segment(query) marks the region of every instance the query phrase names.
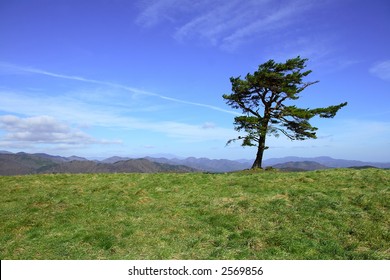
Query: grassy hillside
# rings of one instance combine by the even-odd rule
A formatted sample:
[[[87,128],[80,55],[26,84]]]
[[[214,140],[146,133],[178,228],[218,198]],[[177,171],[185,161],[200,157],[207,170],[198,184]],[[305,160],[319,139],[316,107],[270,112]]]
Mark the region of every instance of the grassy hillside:
[[[0,259],[7,259],[390,259],[390,171],[376,169],[358,170],[336,169],[299,173],[263,172],[259,173],[245,172],[222,174],[204,174],[200,173],[182,174],[165,173],[161,174],[123,174],[37,175],[0,177]]]

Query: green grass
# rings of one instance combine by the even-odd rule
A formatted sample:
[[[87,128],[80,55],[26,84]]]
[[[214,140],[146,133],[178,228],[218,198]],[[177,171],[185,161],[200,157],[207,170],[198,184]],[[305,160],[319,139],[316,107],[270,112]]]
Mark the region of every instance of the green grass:
[[[204,174],[200,173],[182,174],[118,174],[42,175],[0,177],[0,259],[7,259],[390,259],[390,171],[376,169],[358,170],[336,169],[331,170],[297,173],[267,172],[243,172],[223,174]]]

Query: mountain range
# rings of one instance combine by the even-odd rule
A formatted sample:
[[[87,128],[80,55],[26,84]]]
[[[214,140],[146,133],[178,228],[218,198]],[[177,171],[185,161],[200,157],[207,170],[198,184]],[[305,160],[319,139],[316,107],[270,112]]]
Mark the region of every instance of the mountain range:
[[[8,153],[2,153],[0,156],[0,175],[14,175],[37,174],[60,173],[130,173],[134,172],[145,173],[172,172],[194,172],[199,171],[191,167],[153,162],[146,159],[130,159],[119,161],[112,163],[106,163],[73,156],[71,157],[66,157],[54,156],[46,154],[36,154],[18,153],[14,154]]]
[[[137,172],[146,173],[169,172],[228,172],[242,170],[250,168],[252,164],[252,160],[237,160],[215,159],[188,157],[183,159],[158,157],[159,158],[147,157],[135,159],[127,157],[122,157],[114,156],[100,161],[96,160],[89,160],[85,158],[76,156],[66,157],[51,155],[43,153],[28,154],[23,152],[17,153],[13,153],[5,151],[0,151],[0,175],[13,175],[34,174],[57,173],[126,173]],[[295,157],[289,157],[268,159],[263,162],[264,167],[273,167],[285,171],[305,171],[332,168],[346,168],[350,167],[361,168],[371,167],[380,168],[390,168],[390,163],[378,163],[339,159],[324,156],[311,158]]]
[[[273,166],[277,164],[289,162],[296,162],[309,161],[316,162],[322,165],[332,168],[344,168],[355,167],[370,166],[378,168],[390,168],[390,162],[367,162],[355,160],[335,159],[331,157],[326,156],[316,157],[298,157],[290,156],[288,157],[278,158],[274,158],[268,159],[263,162],[264,166]]]
[[[390,163],[370,162],[366,162],[354,160],[336,159],[325,156],[308,158],[310,157],[296,157],[290,156],[288,157],[267,159],[263,161],[263,167],[272,167],[284,170],[295,171],[324,169],[329,168],[339,168],[362,167],[390,168]],[[160,157],[156,158],[152,157],[144,157],[148,160],[161,163],[185,165],[202,171],[215,172],[228,172],[247,169],[252,167],[253,160],[242,159],[240,160],[212,159],[191,157],[182,159],[174,158],[169,159]],[[110,157],[102,161],[105,162],[113,162],[128,159],[127,157]]]

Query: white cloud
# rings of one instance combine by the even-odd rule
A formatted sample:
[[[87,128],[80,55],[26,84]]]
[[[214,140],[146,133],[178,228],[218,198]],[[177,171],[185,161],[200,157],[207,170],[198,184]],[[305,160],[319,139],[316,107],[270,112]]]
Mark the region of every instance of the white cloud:
[[[387,81],[390,81],[390,60],[387,60],[377,63],[370,68],[369,71],[369,72],[375,76]]]
[[[52,117],[44,115],[24,118],[22,118],[12,115],[4,115],[0,117],[0,129],[5,131],[5,135],[0,140],[2,145],[10,147],[19,146],[24,146],[40,144],[58,145],[59,144],[73,146],[79,146],[93,144],[99,144],[110,143],[106,140],[98,140],[78,129],[72,128],[68,125],[59,121]]]
[[[45,129],[57,133],[61,132],[60,129],[66,130],[70,127],[54,120],[59,119],[78,126],[81,124],[90,127],[98,127],[114,129],[135,130],[147,131],[160,134],[172,138],[176,138],[188,142],[197,142],[218,140],[225,141],[236,136],[233,129],[223,128],[209,122],[201,124],[189,124],[177,121],[150,120],[146,118],[142,118],[130,116],[127,112],[123,112],[117,107],[109,103],[99,104],[92,104],[87,100],[76,99],[68,96],[61,96],[43,97],[39,98],[16,92],[0,92],[3,99],[0,105],[0,110],[9,112],[12,107],[12,114],[16,114],[32,116],[40,115],[44,112],[52,117],[51,121],[47,121]],[[30,123],[38,122],[34,119],[18,123],[19,128],[18,132],[23,132],[22,126],[28,127]],[[12,137],[33,137],[26,134],[19,134]],[[60,138],[61,134],[51,134],[44,137],[55,137]],[[34,128],[42,129],[43,125],[42,123]],[[9,133],[11,128],[7,125]],[[43,117],[38,121],[43,122]],[[75,134],[74,137],[79,136]]]
[[[3,116],[0,116],[0,127],[8,131],[15,132],[24,131],[22,132],[30,131],[34,131],[40,133],[52,132],[53,133],[63,133],[68,131],[70,128],[63,124],[56,121],[55,119],[48,116],[42,116],[23,119],[12,115],[7,115]]]

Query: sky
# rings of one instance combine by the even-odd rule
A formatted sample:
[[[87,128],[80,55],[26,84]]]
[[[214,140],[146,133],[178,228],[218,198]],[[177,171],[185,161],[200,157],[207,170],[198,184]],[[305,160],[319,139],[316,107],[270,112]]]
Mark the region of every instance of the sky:
[[[348,106],[341,109],[334,119],[312,119],[311,124],[318,127],[317,138],[303,141],[292,141],[284,137],[268,137],[265,158],[292,156],[310,157],[319,156],[381,162],[390,162],[390,2],[386,0],[213,0],[16,0],[0,0],[0,150],[13,152],[44,153],[65,156],[77,155],[89,158],[103,158],[113,156],[141,157],[146,155],[176,157],[206,157],[214,159],[255,159],[256,148],[242,147],[237,143],[226,146],[227,141],[240,135],[234,130],[233,119],[242,112],[227,106],[221,95],[231,93],[230,77],[242,77],[257,70],[259,65],[271,59],[279,63],[298,56],[308,59],[306,69],[313,71],[305,81],[321,81],[304,90],[295,104],[299,107],[310,108],[323,107],[348,102]]]

